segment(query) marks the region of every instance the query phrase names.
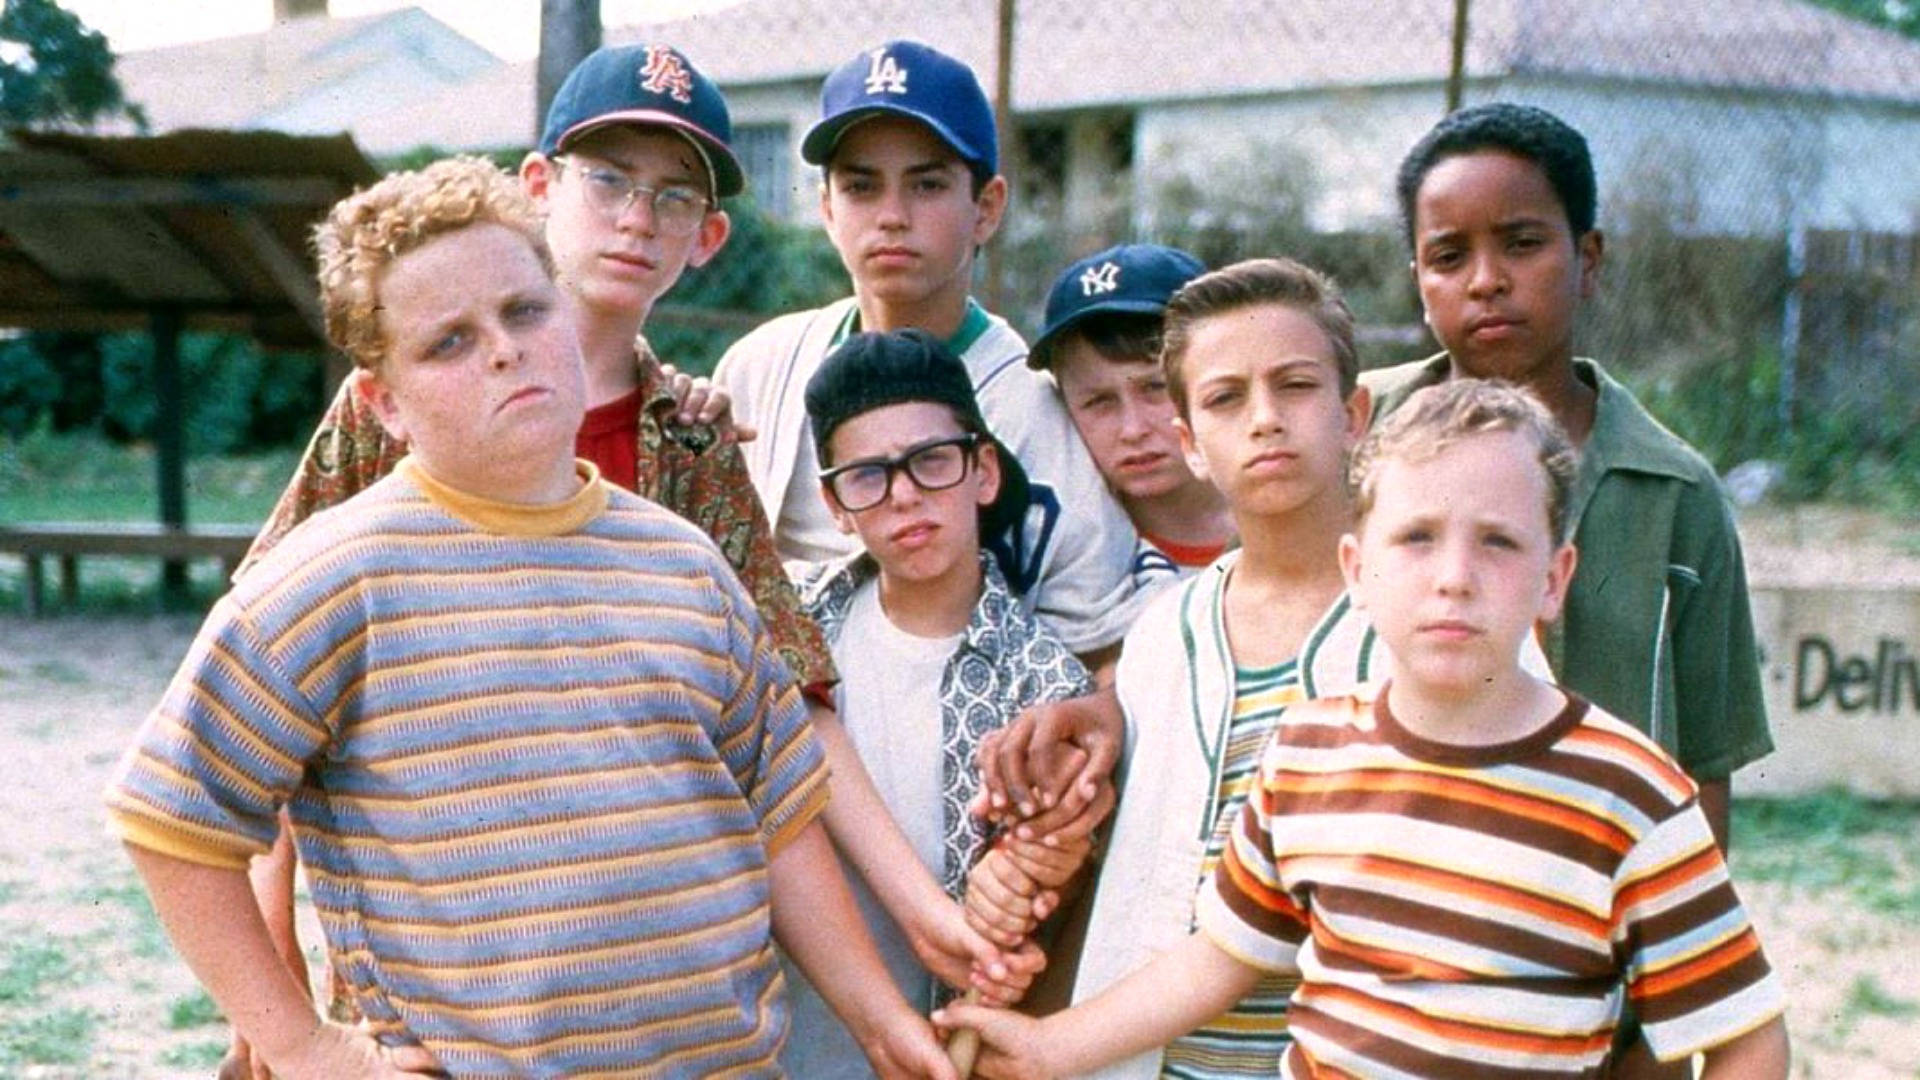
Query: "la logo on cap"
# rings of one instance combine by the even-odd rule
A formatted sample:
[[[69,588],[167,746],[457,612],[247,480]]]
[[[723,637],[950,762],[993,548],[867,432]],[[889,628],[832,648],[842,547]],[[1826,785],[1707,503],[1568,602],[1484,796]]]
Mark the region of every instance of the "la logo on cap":
[[[906,94],[908,73],[884,48],[874,49],[870,54],[870,68],[864,84],[864,92],[869,95],[883,93]]]
[[[640,73],[642,89],[650,93],[665,95],[682,104],[692,103],[693,78],[679,54],[669,47],[651,45],[646,48],[645,61]]]
[[[1093,296],[1113,292],[1119,287],[1118,276],[1121,269],[1116,262],[1109,260],[1096,267],[1090,267],[1081,274],[1079,280],[1084,296]]]

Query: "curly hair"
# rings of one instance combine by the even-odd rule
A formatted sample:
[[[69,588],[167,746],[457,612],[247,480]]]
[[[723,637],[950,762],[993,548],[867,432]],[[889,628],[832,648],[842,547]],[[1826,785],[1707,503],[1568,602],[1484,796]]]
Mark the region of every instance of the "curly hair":
[[[1337,367],[1339,389],[1343,400],[1351,396],[1356,386],[1359,367],[1352,314],[1331,277],[1289,258],[1255,258],[1236,263],[1199,276],[1180,288],[1169,301],[1164,314],[1161,355],[1170,394],[1182,418],[1190,417],[1183,365],[1196,325],[1203,319],[1270,303],[1293,308],[1309,316],[1329,340]]]
[[[554,270],[541,218],[514,178],[480,157],[459,156],[432,163],[420,169],[392,174],[338,202],[313,232],[313,242],[317,257],[320,297],[328,339],[360,367],[377,367],[387,346],[379,326],[378,278],[387,266],[436,237],[477,224],[498,224],[526,238],[550,276]]]
[[[1444,118],[1415,144],[1398,168],[1395,189],[1409,247],[1416,247],[1414,213],[1419,190],[1430,170],[1447,158],[1485,151],[1504,152],[1526,160],[1541,170],[1562,206],[1576,240],[1594,229],[1597,209],[1597,184],[1589,147],[1581,133],[1554,114],[1538,107],[1499,101],[1463,109]]]
[[[1385,461],[1429,461],[1457,441],[1481,434],[1511,431],[1523,434],[1532,444],[1547,481],[1548,496],[1545,508],[1551,536],[1557,544],[1568,540],[1571,490],[1577,467],[1577,455],[1562,427],[1532,394],[1502,380],[1456,378],[1415,392],[1398,410],[1376,424],[1352,455],[1349,464],[1349,489],[1352,495],[1356,523],[1364,522],[1373,505],[1378,474]]]

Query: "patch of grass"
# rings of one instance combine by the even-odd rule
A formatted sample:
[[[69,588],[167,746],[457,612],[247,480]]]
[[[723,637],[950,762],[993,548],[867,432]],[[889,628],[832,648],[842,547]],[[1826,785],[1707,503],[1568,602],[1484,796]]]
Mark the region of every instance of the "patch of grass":
[[[152,521],[158,513],[157,471],[153,449],[145,444],[119,444],[95,435],[36,432],[19,439],[0,440],[0,497],[0,521]],[[255,523],[263,520],[291,475],[302,449],[294,447],[262,453],[231,456],[193,456],[186,462],[186,491],[191,521],[198,523]]]
[[[166,959],[173,955],[171,944],[143,886],[128,873],[105,874],[97,883],[73,891],[70,895],[76,903],[92,907],[109,904],[124,908],[129,918],[115,921],[112,931],[114,937],[125,944],[135,956],[144,959]]]
[[[176,999],[170,1004],[167,1025],[171,1030],[182,1030],[222,1023],[224,1017],[218,1006],[204,990],[200,989]]]
[[[32,662],[29,666],[28,674],[33,678],[49,683],[68,686],[77,686],[86,685],[90,680],[87,674],[80,668],[59,658]]]
[[[46,989],[68,981],[74,975],[74,965],[66,949],[58,942],[46,939],[37,939],[25,933],[9,932],[0,947],[0,1005],[14,1006],[42,1001]]]
[[[199,1040],[169,1047],[160,1056],[159,1063],[168,1068],[192,1070],[197,1073],[209,1072],[217,1067],[224,1057],[228,1045],[225,1041]]]
[[[1736,881],[1771,882],[1808,896],[1836,896],[1871,914],[1920,923],[1920,803],[1870,800],[1836,789],[1817,794],[1785,799],[1739,799],[1733,805],[1732,869]]]
[[[81,1007],[69,1007],[28,1014],[7,1013],[0,1016],[0,1065],[12,1066],[25,1064],[76,1065],[86,1061],[90,1055],[99,1017],[93,1010]]]
[[[1856,976],[1849,987],[1834,1025],[1836,1032],[1843,1039],[1849,1036],[1863,1019],[1870,1017],[1894,1019],[1910,1019],[1920,1015],[1920,1003],[1889,993],[1872,974]]]

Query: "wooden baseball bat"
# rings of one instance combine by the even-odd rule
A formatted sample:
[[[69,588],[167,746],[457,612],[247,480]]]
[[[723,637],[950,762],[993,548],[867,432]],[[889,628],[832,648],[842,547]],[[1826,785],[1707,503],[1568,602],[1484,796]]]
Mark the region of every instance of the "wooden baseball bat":
[[[961,1028],[951,1033],[946,1044],[947,1056],[960,1080],[968,1080],[978,1056],[980,1041],[979,1031],[969,1028]],[[962,1000],[968,1004],[977,1004],[981,1001],[978,989],[970,988]]]

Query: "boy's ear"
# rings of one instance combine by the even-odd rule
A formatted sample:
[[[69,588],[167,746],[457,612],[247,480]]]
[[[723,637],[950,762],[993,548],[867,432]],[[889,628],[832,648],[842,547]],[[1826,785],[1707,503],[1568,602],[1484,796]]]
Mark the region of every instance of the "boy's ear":
[[[689,254],[687,265],[696,268],[704,265],[718,253],[729,238],[731,230],[730,216],[723,210],[716,208],[704,216],[696,236],[696,241]]]
[[[983,508],[990,505],[999,493],[1002,475],[998,458],[998,447],[990,442],[981,442],[976,449],[977,458],[976,467],[980,476],[980,490],[977,501],[978,506]]]
[[[1001,223],[1008,204],[1009,190],[1005,176],[995,175],[984,184],[976,204],[976,219],[972,236],[973,244],[976,248],[985,245],[997,231]]]
[[[1579,238],[1576,244],[1576,251],[1580,264],[1579,295],[1581,299],[1591,298],[1597,292],[1600,270],[1604,253],[1604,237],[1601,229],[1593,228]]]
[[[843,509],[832,495],[827,485],[822,483],[819,489],[820,496],[834,520],[837,528],[845,535],[855,535],[855,528],[853,515]]]
[[[1542,609],[1537,621],[1541,623],[1550,623],[1557,619],[1562,611],[1567,593],[1577,565],[1577,550],[1571,542],[1566,542],[1553,552],[1549,562],[1546,586],[1542,602]]]
[[[541,213],[546,213],[551,188],[557,178],[558,166],[553,160],[537,151],[527,153],[519,168],[519,176],[523,192],[530,198]]]
[[[1182,455],[1194,477],[1213,484],[1204,455],[1198,450],[1190,425],[1184,417],[1176,415],[1171,421],[1178,438]]]
[[[358,380],[355,390],[374,412],[390,436],[397,441],[407,441],[407,434],[404,419],[389,385],[376,370],[363,369],[355,374]]]
[[[1337,554],[1341,572],[1353,606],[1357,609],[1365,609],[1363,594],[1359,587],[1361,576],[1360,546],[1357,534],[1347,533],[1340,538],[1337,548]]]
[[[1347,417],[1346,435],[1348,448],[1355,446],[1368,430],[1372,419],[1373,405],[1370,389],[1364,385],[1358,383],[1345,402]]]

